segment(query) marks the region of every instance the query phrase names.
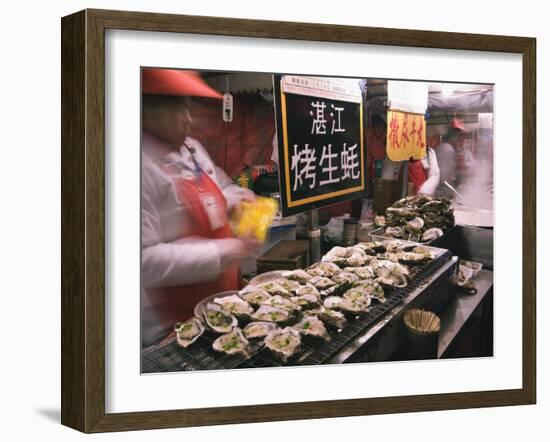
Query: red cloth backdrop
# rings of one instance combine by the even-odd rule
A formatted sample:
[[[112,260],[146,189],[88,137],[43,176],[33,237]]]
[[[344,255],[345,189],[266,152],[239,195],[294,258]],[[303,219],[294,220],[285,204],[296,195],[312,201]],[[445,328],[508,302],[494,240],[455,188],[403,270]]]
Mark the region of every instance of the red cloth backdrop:
[[[230,177],[236,176],[242,169],[244,164],[249,165],[262,165],[271,164],[272,142],[275,131],[274,114],[273,107],[258,94],[239,94],[234,96],[234,104],[233,121],[229,123],[224,122],[222,118],[222,102],[218,100],[205,98],[193,98],[191,136],[201,142],[208,151],[216,165],[224,169]]]

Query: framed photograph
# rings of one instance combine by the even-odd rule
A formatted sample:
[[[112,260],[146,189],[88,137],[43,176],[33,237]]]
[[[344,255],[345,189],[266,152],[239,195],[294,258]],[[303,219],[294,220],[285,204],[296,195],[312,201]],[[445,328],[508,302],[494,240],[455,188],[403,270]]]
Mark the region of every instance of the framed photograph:
[[[84,9],[62,20],[62,423],[85,433],[530,404],[536,402],[536,42],[534,38]]]

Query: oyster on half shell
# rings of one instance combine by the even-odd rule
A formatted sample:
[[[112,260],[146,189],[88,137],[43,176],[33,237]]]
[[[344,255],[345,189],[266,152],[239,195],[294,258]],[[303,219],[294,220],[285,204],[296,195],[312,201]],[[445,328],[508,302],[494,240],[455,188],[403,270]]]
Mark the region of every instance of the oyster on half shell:
[[[353,283],[347,281],[337,285],[334,285],[325,290],[321,290],[321,296],[324,297],[334,296],[338,296],[342,294],[351,287]]]
[[[207,326],[214,331],[218,333],[228,333],[232,328],[237,326],[238,324],[237,318],[233,315],[225,310],[219,305],[214,303],[208,303],[204,308],[203,313],[204,319]]]
[[[283,323],[289,320],[289,312],[283,309],[274,307],[270,305],[261,305],[259,309],[251,317],[257,321],[264,321],[278,323]]]
[[[370,260],[364,252],[354,251],[351,255],[346,258],[344,263],[344,267],[350,266],[351,267],[356,267],[363,266]]]
[[[430,257],[424,254],[415,252],[404,252],[400,255],[399,260],[399,262],[406,264],[415,265],[422,264],[430,260]]]
[[[272,296],[266,291],[262,289],[258,289],[254,290],[245,292],[241,291],[240,295],[245,301],[254,306],[258,306],[267,302]]]
[[[176,333],[177,342],[181,347],[186,348],[195,342],[203,333],[205,329],[203,324],[201,320],[195,317],[194,317],[182,323],[177,323],[173,326]]]
[[[351,283],[356,281],[359,280],[359,276],[354,273],[345,271],[340,271],[332,276],[331,280],[337,283],[337,284],[341,284],[347,282]],[[353,267],[348,267],[351,268],[355,268]]]
[[[246,319],[250,317],[254,310],[250,304],[246,300],[241,297],[237,295],[232,295],[224,297],[217,298],[219,297],[214,298],[213,302],[221,306],[223,309],[237,317],[239,319]]]
[[[340,311],[345,314],[352,315],[364,314],[368,311],[370,304],[370,298],[366,297],[358,297],[354,299],[349,299],[353,296],[349,296],[346,298],[340,298],[340,302],[333,308]],[[327,304],[325,304],[326,309],[331,307]]]
[[[303,284],[307,283],[312,276],[304,270],[300,269],[295,269],[297,270],[287,271],[283,272],[283,277],[288,278],[286,279],[296,281],[302,284]]]
[[[318,289],[314,286],[308,283],[306,285],[302,286],[296,291],[296,295],[298,296],[309,295],[313,295],[317,297],[320,297],[320,293]]]
[[[340,270],[339,266],[331,262],[317,262],[309,267],[306,271],[312,276],[320,276],[329,277]],[[311,280],[308,281],[311,283]]]
[[[292,298],[288,298],[278,295],[274,295],[263,305],[269,305],[289,312],[293,312],[300,311],[301,307],[297,304],[290,299]]]
[[[291,327],[286,327],[284,328],[275,330],[267,335],[264,341],[266,347],[270,350],[280,359],[285,362],[299,351],[301,344],[301,336],[298,331]]]
[[[320,276],[315,276],[308,282],[320,290],[325,290],[332,286],[337,285],[337,283],[330,279],[326,277]]]
[[[236,327],[230,332],[220,336],[213,342],[212,346],[214,350],[220,352],[231,355],[235,354],[239,354],[246,358],[250,358],[250,344],[243,334],[240,328]]]
[[[256,322],[251,322],[244,327],[243,332],[247,339],[255,339],[264,338],[268,334],[273,331],[277,329],[277,325],[273,322],[261,321],[254,321]]]
[[[283,277],[274,281],[286,290],[290,292],[294,292],[298,289],[299,289],[301,285],[298,281],[289,279]]]
[[[322,321],[315,316],[311,315],[310,316],[306,316],[298,323],[293,327],[298,331],[305,336],[311,336],[321,338],[326,341],[328,341],[331,339]]]
[[[364,306],[368,307],[371,303],[371,299],[369,295],[364,288],[360,287],[355,287],[350,289],[344,293],[343,298],[348,300],[352,302],[356,302],[367,304]]]
[[[307,309],[318,307],[320,304],[320,297],[313,294],[307,294],[307,293],[302,295],[290,298],[291,301],[302,308],[302,310]]]
[[[262,289],[266,291],[270,294],[272,295],[291,296],[291,292],[285,288],[280,284],[276,281],[271,281],[259,285],[258,288]]]
[[[326,325],[334,327],[338,329],[342,329],[347,325],[347,321],[343,313],[339,311],[330,309],[321,306],[317,313],[318,318],[323,321]]]
[[[372,278],[374,277],[374,273],[371,267],[369,266],[365,266],[361,267],[345,267],[344,271],[353,273],[359,277],[359,279],[365,279]]]
[[[375,280],[384,286],[391,288],[401,288],[407,286],[407,280],[405,276],[400,274],[390,274],[386,276],[380,276]]]

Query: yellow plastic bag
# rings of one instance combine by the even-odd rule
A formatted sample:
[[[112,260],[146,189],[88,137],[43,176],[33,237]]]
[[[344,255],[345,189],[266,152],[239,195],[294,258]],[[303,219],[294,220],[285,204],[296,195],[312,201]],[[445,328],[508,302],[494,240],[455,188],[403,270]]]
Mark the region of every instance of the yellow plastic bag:
[[[278,206],[277,202],[271,198],[259,197],[253,202],[241,202],[241,216],[237,221],[234,229],[237,236],[242,237],[247,236],[254,237],[260,241],[265,241],[268,229],[272,223],[274,217],[277,212]]]

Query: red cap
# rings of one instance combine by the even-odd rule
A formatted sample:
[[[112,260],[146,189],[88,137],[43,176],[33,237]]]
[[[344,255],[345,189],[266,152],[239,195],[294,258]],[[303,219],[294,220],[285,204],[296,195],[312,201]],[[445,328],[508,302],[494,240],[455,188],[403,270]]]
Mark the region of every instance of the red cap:
[[[466,132],[467,131],[462,120],[455,118],[451,121],[450,127],[451,125],[451,128],[464,132]]]
[[[221,99],[224,97],[212,88],[205,82],[204,82],[196,72],[179,70],[146,68],[142,70],[142,93],[156,95],[187,96],[197,96]]]

